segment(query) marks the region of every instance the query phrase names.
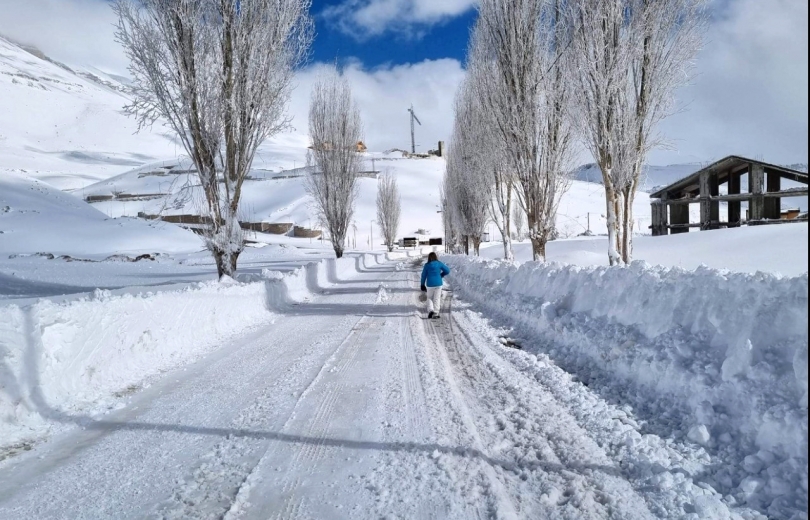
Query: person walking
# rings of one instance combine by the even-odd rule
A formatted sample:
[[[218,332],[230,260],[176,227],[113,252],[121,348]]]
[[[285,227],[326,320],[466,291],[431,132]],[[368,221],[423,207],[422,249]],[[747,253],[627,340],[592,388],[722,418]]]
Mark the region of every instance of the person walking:
[[[422,291],[427,293],[427,302],[428,318],[433,318],[438,319],[440,315],[443,282],[443,278],[450,273],[450,268],[438,260],[438,256],[435,252],[431,252],[428,256],[428,261],[424,266],[422,271],[420,287]]]

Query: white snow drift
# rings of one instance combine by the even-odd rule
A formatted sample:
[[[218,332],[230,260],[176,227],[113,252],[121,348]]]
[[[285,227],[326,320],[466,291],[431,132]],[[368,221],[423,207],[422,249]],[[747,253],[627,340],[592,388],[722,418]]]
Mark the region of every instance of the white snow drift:
[[[454,269],[451,277],[462,296],[515,327],[513,334],[530,338],[525,344],[530,349],[545,352],[566,370],[577,374],[591,386],[632,401],[650,420],[650,429],[662,428],[702,445],[722,463],[712,469],[711,481],[716,489],[769,514],[785,518],[807,509],[808,275],[790,278],[766,274],[738,274],[700,268],[693,272],[656,267],[638,261],[626,268],[581,267],[534,263],[514,264],[453,257],[446,260]]]

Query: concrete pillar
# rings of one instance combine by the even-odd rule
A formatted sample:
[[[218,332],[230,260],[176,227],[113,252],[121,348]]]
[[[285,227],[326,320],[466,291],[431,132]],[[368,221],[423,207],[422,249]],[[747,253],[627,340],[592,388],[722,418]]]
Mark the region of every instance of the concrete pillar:
[[[719,229],[719,201],[711,200],[711,197],[719,195],[719,182],[717,172],[705,171],[700,176],[700,196],[701,218],[701,230]]]
[[[730,201],[728,204],[728,227],[739,227],[741,220],[741,201]],[[728,193],[732,195],[741,194],[741,173],[730,173],[728,184]]]
[[[670,221],[672,225],[685,224],[689,224],[689,204],[675,204],[669,206],[670,212]],[[690,229],[685,227],[683,228],[671,228],[671,234],[688,233]]]
[[[777,197],[769,197],[764,199],[765,213],[765,218],[777,220],[781,218],[781,198]],[[774,172],[769,172],[767,175],[767,184],[766,186],[767,192],[776,192],[781,191],[781,176]]]
[[[765,189],[765,178],[764,167],[759,164],[751,164],[749,167],[749,191],[752,195],[749,205],[749,221],[761,220],[765,218],[765,206],[763,193]]]

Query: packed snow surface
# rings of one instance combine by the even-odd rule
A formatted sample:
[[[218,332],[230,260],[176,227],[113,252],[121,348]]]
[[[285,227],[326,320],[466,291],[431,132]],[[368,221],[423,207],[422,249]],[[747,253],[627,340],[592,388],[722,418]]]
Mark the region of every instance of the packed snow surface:
[[[245,279],[139,296],[106,294],[67,302],[5,307],[3,323],[14,323],[3,347],[13,354],[3,366],[14,383],[15,398],[6,401],[18,423],[4,424],[4,432],[20,433],[23,423],[30,437],[8,447],[0,473],[0,518],[142,517],[181,518],[690,518],[748,518],[781,517],[807,506],[787,484],[779,488],[769,469],[786,463],[778,446],[784,432],[771,434],[771,450],[762,450],[745,464],[748,481],[726,491],[716,465],[737,454],[738,434],[725,441],[728,454],[711,442],[729,410],[702,411],[700,428],[684,433],[677,406],[660,422],[630,394],[610,392],[614,387],[563,369],[569,358],[539,338],[518,339],[507,329],[493,327],[451,289],[469,294],[470,279],[510,304],[478,269],[487,265],[455,260],[440,320],[427,320],[417,309],[419,259],[358,255],[341,260],[321,261],[284,274],[268,270]],[[617,329],[593,326],[587,341],[611,340]],[[93,324],[113,324],[104,340]],[[784,354],[792,342],[769,350]],[[777,285],[770,296],[785,295]],[[569,339],[560,323],[563,343]]]

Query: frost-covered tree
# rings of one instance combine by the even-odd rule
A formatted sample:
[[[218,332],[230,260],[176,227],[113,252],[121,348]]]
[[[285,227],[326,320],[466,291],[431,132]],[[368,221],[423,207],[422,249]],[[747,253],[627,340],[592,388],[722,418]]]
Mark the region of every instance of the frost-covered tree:
[[[401,211],[401,200],[396,178],[393,174],[385,173],[378,178],[376,203],[377,215],[377,222],[381,229],[387,247],[389,252],[393,251],[398,231]]]
[[[444,185],[456,227],[460,230],[465,251],[469,254],[469,246],[472,242],[475,254],[479,253],[482,236],[489,217],[489,209],[493,191],[493,182],[491,173],[494,166],[492,151],[488,149],[489,138],[484,110],[473,90],[465,82],[457,94],[455,104],[455,117],[453,134],[448,154]]]
[[[354,212],[361,158],[356,145],[362,138],[362,126],[359,109],[352,95],[351,88],[346,78],[334,69],[319,78],[313,88],[309,114],[309,131],[312,144],[311,159],[315,166],[307,177],[306,188],[313,199],[321,220],[327,227],[336,256],[342,258],[345,247],[345,240]]]
[[[574,137],[570,120],[570,88],[568,59],[564,50],[566,42],[570,40],[570,28],[564,11],[565,0],[481,0],[478,20],[473,35],[470,52],[470,70],[483,69],[480,73],[472,73],[473,87],[493,124],[491,130],[501,141],[509,166],[515,175],[519,202],[526,212],[534,260],[544,260],[546,244],[554,228],[555,217],[561,196],[569,188]]]
[[[577,119],[581,124],[585,142],[601,169],[606,196],[609,243],[609,257],[611,265],[630,262],[632,257],[633,217],[632,208],[646,156],[661,140],[654,132],[658,123],[673,111],[673,97],[675,90],[690,78],[694,58],[701,46],[705,22],[705,0],[575,0],[570,3],[569,19],[578,28],[573,33],[570,55],[575,62],[574,83],[570,89],[576,95]]]
[[[447,176],[445,172],[445,176],[440,186],[440,197],[442,218],[444,229],[444,239],[446,252],[451,253],[461,253],[461,238],[458,226],[458,219],[455,214],[455,208],[452,200],[452,196],[445,187],[445,183]]]
[[[138,119],[141,128],[162,119],[174,130],[196,169],[205,198],[204,211],[209,223],[205,234],[207,246],[212,253],[220,276],[233,274],[244,245],[238,215],[243,183],[251,167],[257,148],[263,141],[288,125],[285,107],[289,96],[294,69],[304,59],[312,38],[312,24],[308,14],[310,0],[115,0],[113,8],[118,16],[117,38],[130,60],[134,102],[126,109]]]

